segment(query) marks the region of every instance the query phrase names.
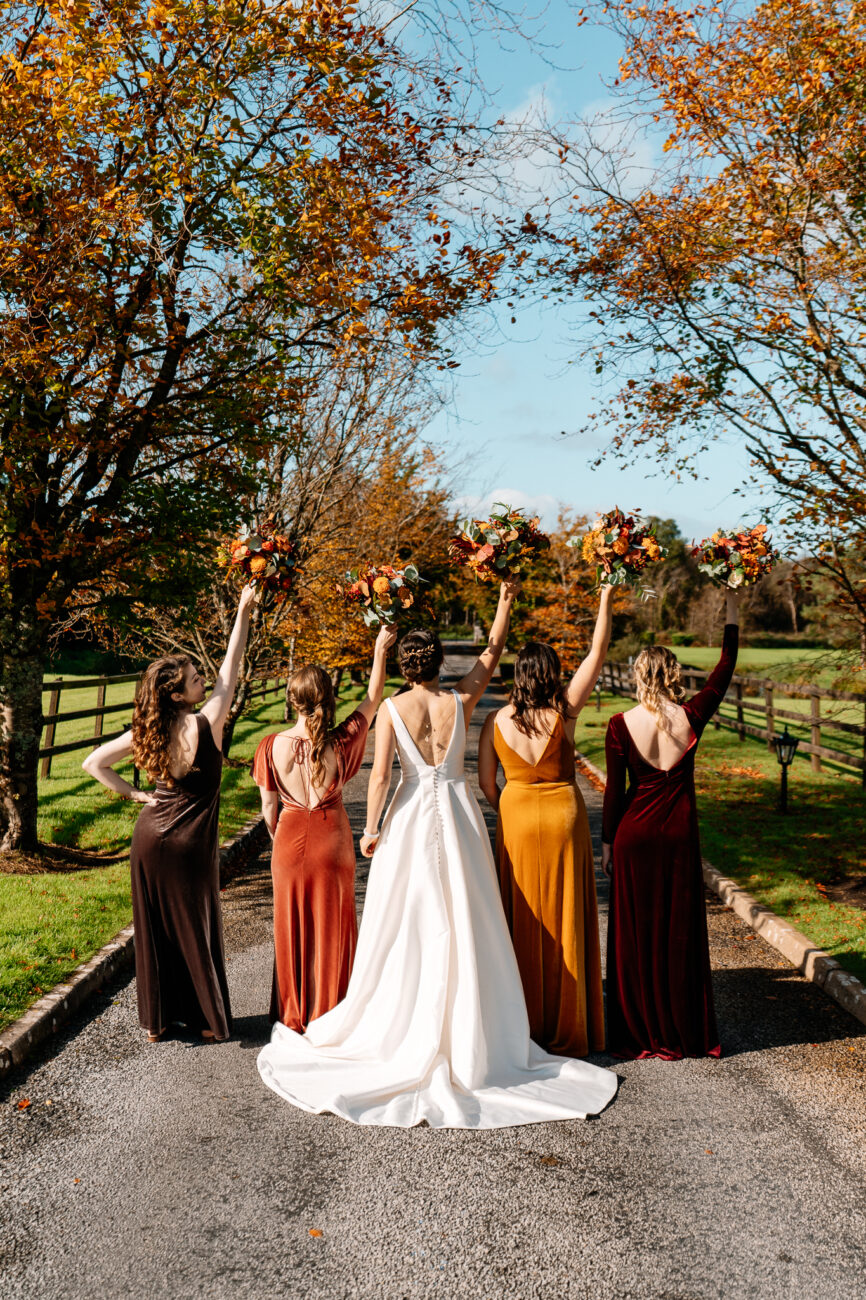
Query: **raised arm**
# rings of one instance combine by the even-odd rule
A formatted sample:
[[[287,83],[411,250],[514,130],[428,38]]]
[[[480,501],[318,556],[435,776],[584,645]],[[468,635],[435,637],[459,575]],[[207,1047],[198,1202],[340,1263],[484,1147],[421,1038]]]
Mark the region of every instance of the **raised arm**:
[[[216,746],[221,747],[223,729],[236,689],[239,671],[249,631],[251,609],[255,596],[255,589],[245,584],[240,596],[235,622],[229,640],[225,656],[210,696],[199,712],[209,721]]]
[[[497,775],[499,763],[494,744],[494,731],[496,711],[488,714],[483,725],[479,741],[478,758],[478,780],[485,797],[494,809],[498,809],[500,793],[497,783]]]
[[[521,583],[517,578],[501,583],[498,606],[486,647],[479,657],[471,670],[457,684],[456,689],[464,704],[470,704],[474,707],[489,684],[504,649],[514,599],[521,590]]]
[[[155,803],[153,796],[146,791],[138,790],[114,770],[114,765],[129,757],[133,753],[132,733],[130,729],[119,737],[105,743],[92,752],[83,760],[82,767],[87,773],[110,790],[130,800],[141,803]]]
[[[726,593],[726,621],[720,658],[703,689],[688,702],[688,709],[693,723],[697,722],[700,727],[704,727],[717,710],[725,696],[736,667],[738,648],[739,620],[739,592],[728,589]]]
[[[358,706],[358,710],[365,718],[368,724],[372,722],[381,702],[385,683],[387,654],[397,640],[398,632],[397,624],[384,625],[380,628],[375,644],[373,662],[365,698]]]
[[[366,857],[372,856],[378,841],[379,833],[378,827],[389,789],[396,743],[394,731],[388,709],[384,708],[378,719],[375,731],[375,752],[368,786],[367,807],[365,830],[360,842],[361,853]]]
[[[590,649],[571,679],[566,690],[566,697],[569,718],[576,718],[588,700],[595,685],[607,654],[610,641],[612,624],[613,590],[612,586],[603,586],[600,593],[599,608]]]

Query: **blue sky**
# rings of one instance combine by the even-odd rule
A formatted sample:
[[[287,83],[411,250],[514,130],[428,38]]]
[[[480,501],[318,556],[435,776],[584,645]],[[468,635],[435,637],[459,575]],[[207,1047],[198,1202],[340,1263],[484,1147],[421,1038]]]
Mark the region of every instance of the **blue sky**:
[[[597,382],[591,366],[578,363],[573,337],[577,308],[530,308],[518,310],[516,326],[510,324],[511,311],[502,309],[480,348],[460,353],[461,368],[455,374],[454,401],[428,425],[427,437],[452,451],[457,461],[468,452],[468,466],[459,473],[459,492],[467,509],[482,509],[494,499],[540,511],[547,523],[553,522],[558,501],[588,513],[618,505],[676,519],[685,535],[695,537],[758,512],[757,499],[732,496],[748,475],[748,458],[739,446],[715,447],[697,463],[702,478],[675,483],[652,459],[637,459],[625,466],[609,458],[598,471],[590,467],[600,440],[577,434],[596,396]],[[547,51],[534,50],[513,37],[501,42],[489,36],[479,43],[479,69],[502,114],[519,113],[542,95],[557,119],[573,119],[600,109],[608,95],[604,83],[617,75],[618,42],[611,34],[589,23],[578,29],[575,13],[561,0],[553,0],[536,26]]]

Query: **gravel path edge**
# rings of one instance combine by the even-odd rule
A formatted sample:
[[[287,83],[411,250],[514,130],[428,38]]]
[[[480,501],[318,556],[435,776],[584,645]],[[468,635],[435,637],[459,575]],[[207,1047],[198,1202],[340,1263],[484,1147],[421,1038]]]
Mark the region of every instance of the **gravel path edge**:
[[[132,964],[134,957],[134,933],[132,924],[122,929],[89,959],[77,967],[68,980],[59,983],[30,1007],[0,1035],[0,1078],[23,1063],[36,1047],[68,1022],[89,996],[120,970]],[[245,824],[238,833],[220,846],[220,878],[223,883],[234,875],[250,855],[259,851],[268,837],[263,817],[259,815]]]
[[[856,977],[843,969],[835,959],[741,887],[736,881],[724,876],[704,857],[702,861],[704,883],[755,932],[769,945],[784,956],[805,978],[814,983],[861,1023],[866,1024],[866,986]],[[599,788],[604,788],[606,774],[577,750],[576,762]]]

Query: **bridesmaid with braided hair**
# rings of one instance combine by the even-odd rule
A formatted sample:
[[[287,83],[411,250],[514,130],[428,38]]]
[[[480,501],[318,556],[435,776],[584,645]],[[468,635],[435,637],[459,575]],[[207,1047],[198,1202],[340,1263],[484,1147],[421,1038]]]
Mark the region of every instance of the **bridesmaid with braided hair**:
[[[254,588],[243,589],[225,657],[212,692],[205,703],[205,679],[186,655],[165,656],[146,668],[137,690],[131,730],[95,750],[82,764],[86,771],[112,791],[143,804],[130,845],[136,976],[139,1019],[151,1042],[160,1041],[172,1023],[184,1024],[207,1040],[225,1040],[230,1034],[231,1014],[225,967],[219,887],[218,821],[222,763],[222,736],[248,634]],[[131,756],[156,784],[153,793],[137,790],[114,770],[115,764]]]
[[[383,627],[378,634],[366,697],[344,722],[334,727],[336,703],[329,673],[318,665],[306,665],[294,673],[288,685],[288,698],[298,717],[293,728],[265,737],[258,746],[252,766],[253,781],[259,786],[266,825],[273,841],[272,864],[275,957],[269,1018],[299,1033],[343,998],[349,981],[357,939],[355,900],[355,852],[351,828],[342,800],[343,785],[357,773],[363,760],[368,730],[383,695],[388,651],[396,640],[397,626]]]
[[[658,1057],[666,1060],[721,1055],[714,1009],[694,778],[695,753],[705,727],[723,700],[735,668],[738,648],[738,593],[728,590],[726,623],[720,659],[703,689],[686,702],[677,659],[665,646],[650,646],[641,652],[633,665],[638,706],[610,718],[606,738],[607,779],[603,813],[603,868],[611,880],[606,981],[609,1051],[624,1058]]]

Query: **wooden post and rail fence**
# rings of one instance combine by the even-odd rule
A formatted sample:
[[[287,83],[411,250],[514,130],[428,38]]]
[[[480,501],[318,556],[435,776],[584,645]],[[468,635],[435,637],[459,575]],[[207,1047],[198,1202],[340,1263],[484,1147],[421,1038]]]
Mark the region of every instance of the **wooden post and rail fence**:
[[[731,713],[717,713],[713,720],[714,727],[734,730],[742,741],[748,736],[765,742],[772,751],[777,720],[794,723],[809,733],[808,742],[801,736],[797,754],[810,757],[812,771],[822,771],[822,760],[860,773],[862,783],[866,788],[866,699],[864,695],[812,686],[796,686],[757,677],[734,675],[723,702],[734,707]],[[635,698],[631,666],[619,663],[605,663],[600,680],[604,689],[614,694]],[[835,701],[850,705],[858,705],[863,712],[863,722],[845,721],[822,713],[822,701]],[[822,744],[822,732],[855,736],[859,738],[858,750],[841,750]],[[687,691],[694,695],[704,684],[711,673],[683,665],[682,678]],[[801,712],[777,707],[778,695],[810,700],[809,712]]]
[[[39,751],[41,779],[50,777],[52,758],[58,755],[93,748],[124,733],[130,725],[134,691],[130,691],[130,699],[106,705],[107,690],[109,686],[137,683],[141,675],[136,673],[80,679],[52,679],[43,681],[43,693],[49,693],[48,711],[43,715],[42,745]],[[55,740],[58,724],[93,718],[93,730],[91,736],[57,744]],[[93,707],[62,711],[60,707],[63,691],[95,690],[95,703]],[[250,692],[250,698],[255,699],[281,693],[286,678],[269,676]],[[127,715],[121,728],[105,733],[104,718],[120,713]]]

